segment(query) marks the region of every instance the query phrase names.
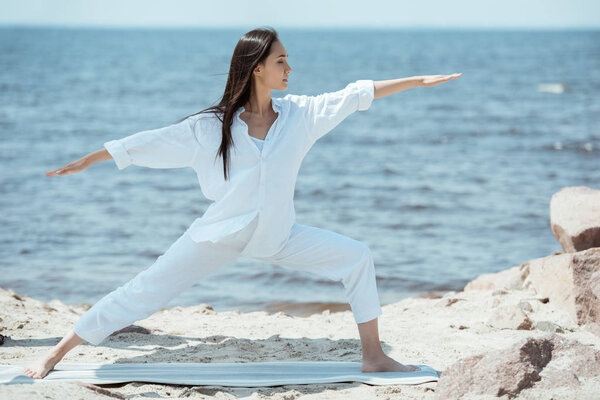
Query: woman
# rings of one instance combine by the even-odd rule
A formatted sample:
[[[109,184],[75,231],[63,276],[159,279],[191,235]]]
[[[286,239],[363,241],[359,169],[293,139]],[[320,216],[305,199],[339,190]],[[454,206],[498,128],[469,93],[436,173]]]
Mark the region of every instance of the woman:
[[[132,164],[154,168],[191,167],[196,171],[203,194],[215,202],[150,267],[100,300],[82,316],[64,338],[37,364],[23,369],[29,377],[42,378],[72,349],[84,341],[97,345],[113,332],[148,317],[176,296],[210,273],[242,256],[317,274],[343,283],[362,340],[362,372],[415,371],[419,367],[401,364],[384,354],[379,341],[377,318],[382,313],[377,292],[373,259],[369,249],[365,244],[335,232],[296,223],[293,199],[296,176],[303,158],[315,142],[355,111],[367,110],[374,99],[416,86],[431,86],[459,77],[461,74],[423,76],[384,81],[360,80],[350,83],[343,90],[314,96],[288,94],[282,98],[271,98],[271,90],[286,90],[291,69],[287,61],[287,52],[274,29],[254,29],[242,36],[235,48],[224,93],[220,103],[184,118],[169,127],[139,132],[121,139],[106,142],[102,148],[45,175],[60,176],[83,171],[94,163],[113,158],[119,170]]]

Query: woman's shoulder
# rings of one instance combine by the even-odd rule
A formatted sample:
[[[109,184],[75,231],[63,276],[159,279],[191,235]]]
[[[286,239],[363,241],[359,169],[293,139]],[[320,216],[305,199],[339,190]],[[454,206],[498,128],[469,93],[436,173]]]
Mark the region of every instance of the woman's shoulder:
[[[207,112],[205,113],[201,113],[190,116],[187,119],[198,142],[209,149],[219,145],[220,143],[222,128],[222,122],[216,114],[212,112]]]
[[[283,97],[278,99],[285,103],[286,103],[291,107],[301,108],[306,106],[310,100],[310,96],[302,94],[303,95],[295,94],[287,94]]]
[[[222,116],[218,116],[212,112],[205,112],[203,113],[195,114],[188,117],[188,121],[192,127],[196,132],[204,134],[216,129],[221,132],[222,120],[221,122]]]

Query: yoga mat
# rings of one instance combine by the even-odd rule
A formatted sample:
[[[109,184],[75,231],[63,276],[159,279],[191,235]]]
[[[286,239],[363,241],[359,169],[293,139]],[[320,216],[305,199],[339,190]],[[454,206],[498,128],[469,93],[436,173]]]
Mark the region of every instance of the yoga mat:
[[[317,361],[293,361],[289,362],[202,363],[134,363],[112,364],[69,363],[59,362],[44,379],[31,378],[22,372],[23,365],[0,365],[0,383],[11,384],[54,382],[82,382],[100,384],[131,382],[144,382],[191,385],[211,385],[245,387],[278,386],[276,385],[348,382],[356,381],[372,385],[417,384],[439,380],[437,371],[426,365],[416,364],[422,370],[411,372],[388,372],[364,373],[360,371],[361,363],[355,362]]]

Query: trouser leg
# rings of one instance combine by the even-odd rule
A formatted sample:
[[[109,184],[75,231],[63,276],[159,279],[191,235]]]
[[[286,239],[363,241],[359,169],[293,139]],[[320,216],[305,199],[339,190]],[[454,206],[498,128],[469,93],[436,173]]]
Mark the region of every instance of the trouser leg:
[[[295,223],[292,228],[288,242],[279,252],[272,256],[256,258],[260,260],[288,268],[301,270],[316,274],[337,281],[341,281],[344,287],[345,294],[352,310],[356,323],[368,322],[382,314],[376,283],[376,277],[373,257],[368,246],[361,242],[330,230]]]
[[[73,328],[76,334],[93,345],[97,345],[112,333],[129,325],[136,321],[145,319],[164,306],[173,298],[196,283],[200,279],[212,273],[238,257],[244,241],[238,238],[246,231],[231,235],[216,243],[206,242],[196,242],[191,239],[186,231],[147,269],[139,273],[131,280],[105,296],[92,306],[75,324]]]

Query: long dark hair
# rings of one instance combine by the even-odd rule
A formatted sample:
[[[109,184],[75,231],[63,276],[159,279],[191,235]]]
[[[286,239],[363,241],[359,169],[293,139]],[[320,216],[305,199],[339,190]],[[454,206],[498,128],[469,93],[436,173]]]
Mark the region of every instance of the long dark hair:
[[[269,54],[273,42],[279,40],[276,30],[268,27],[254,29],[244,34],[236,44],[231,60],[226,86],[222,97],[218,104],[182,118],[177,123],[197,114],[213,112],[222,123],[222,141],[215,158],[221,155],[223,159],[224,180],[227,180],[229,167],[229,149],[233,142],[231,131],[231,126],[235,111],[248,102],[251,93],[253,72],[257,65],[265,60]]]

